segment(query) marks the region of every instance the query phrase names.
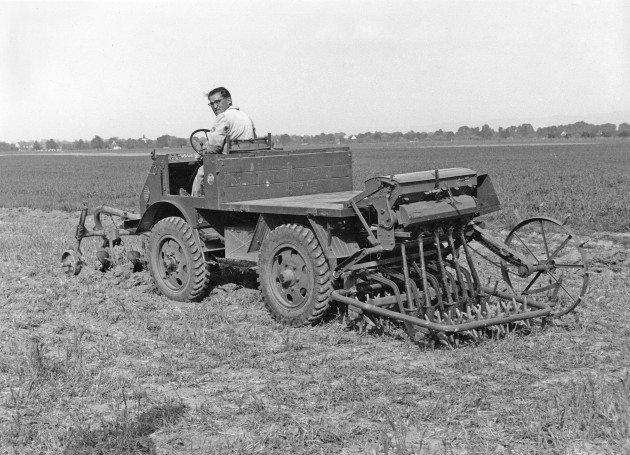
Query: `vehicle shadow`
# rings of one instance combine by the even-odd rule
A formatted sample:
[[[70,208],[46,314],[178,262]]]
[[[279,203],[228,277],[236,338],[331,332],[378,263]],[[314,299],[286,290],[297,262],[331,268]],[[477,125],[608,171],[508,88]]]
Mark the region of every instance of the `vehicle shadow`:
[[[170,425],[182,418],[186,411],[186,406],[181,403],[168,403],[155,406],[140,414],[135,419],[129,418],[125,409],[114,422],[104,423],[102,427],[94,430],[87,428],[72,428],[68,437],[68,442],[63,453],[67,455],[112,453],[144,453],[153,454],[157,453],[155,445],[150,436],[166,424]]]

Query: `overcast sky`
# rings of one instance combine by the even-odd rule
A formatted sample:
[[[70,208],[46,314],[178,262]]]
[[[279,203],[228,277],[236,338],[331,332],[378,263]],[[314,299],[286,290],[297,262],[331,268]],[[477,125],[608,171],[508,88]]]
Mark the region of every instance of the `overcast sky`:
[[[630,2],[621,0],[366,1],[133,1],[122,2],[0,1],[0,142],[48,138],[60,140],[90,139],[94,137],[155,138],[165,133],[185,138],[192,130],[211,126],[214,117],[203,94],[216,86],[225,86],[232,92],[234,103],[254,118],[258,133],[318,134],[322,132],[424,131],[490,124],[493,128],[531,122],[535,127],[581,120],[593,123],[630,121]]]

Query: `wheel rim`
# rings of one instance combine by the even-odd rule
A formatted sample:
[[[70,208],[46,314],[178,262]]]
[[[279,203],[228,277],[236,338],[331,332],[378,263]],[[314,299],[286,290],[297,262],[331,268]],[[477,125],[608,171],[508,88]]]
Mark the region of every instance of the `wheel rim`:
[[[507,237],[505,244],[518,251],[530,261],[537,265],[542,264],[549,268],[544,272],[538,272],[526,277],[520,277],[514,270],[507,267],[502,268],[503,277],[517,294],[530,295],[534,298],[546,297],[553,308],[553,315],[557,317],[567,313],[574,309],[582,301],[588,286],[588,266],[586,256],[579,240],[573,232],[557,221],[549,218],[540,217],[526,220],[515,227]]]
[[[308,303],[313,285],[311,281],[311,268],[304,255],[292,246],[283,245],[275,250],[271,264],[270,282],[272,283],[270,287],[277,301],[283,306],[288,309],[297,309]]]
[[[190,278],[190,266],[184,249],[177,239],[169,236],[164,238],[159,244],[157,262],[159,276],[161,277],[163,282],[166,287],[173,291],[180,291],[186,287]]]

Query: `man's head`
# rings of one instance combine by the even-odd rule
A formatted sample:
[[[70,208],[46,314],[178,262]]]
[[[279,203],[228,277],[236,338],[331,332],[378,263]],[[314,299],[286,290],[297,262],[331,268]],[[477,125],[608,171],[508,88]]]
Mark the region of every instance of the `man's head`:
[[[231,96],[228,90],[223,87],[219,87],[210,91],[207,95],[210,107],[217,116],[226,110],[232,105],[232,101]]]

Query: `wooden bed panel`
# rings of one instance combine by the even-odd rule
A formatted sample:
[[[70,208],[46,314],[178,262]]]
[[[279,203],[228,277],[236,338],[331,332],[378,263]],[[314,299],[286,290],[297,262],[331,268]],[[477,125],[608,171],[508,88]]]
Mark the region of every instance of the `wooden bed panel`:
[[[242,156],[234,155],[219,159],[220,163],[217,177],[221,180],[220,185],[219,203],[227,203],[250,200],[346,191],[352,189],[352,166],[351,155],[348,150],[327,150],[315,152],[311,151],[302,153],[298,151],[279,153]]]

